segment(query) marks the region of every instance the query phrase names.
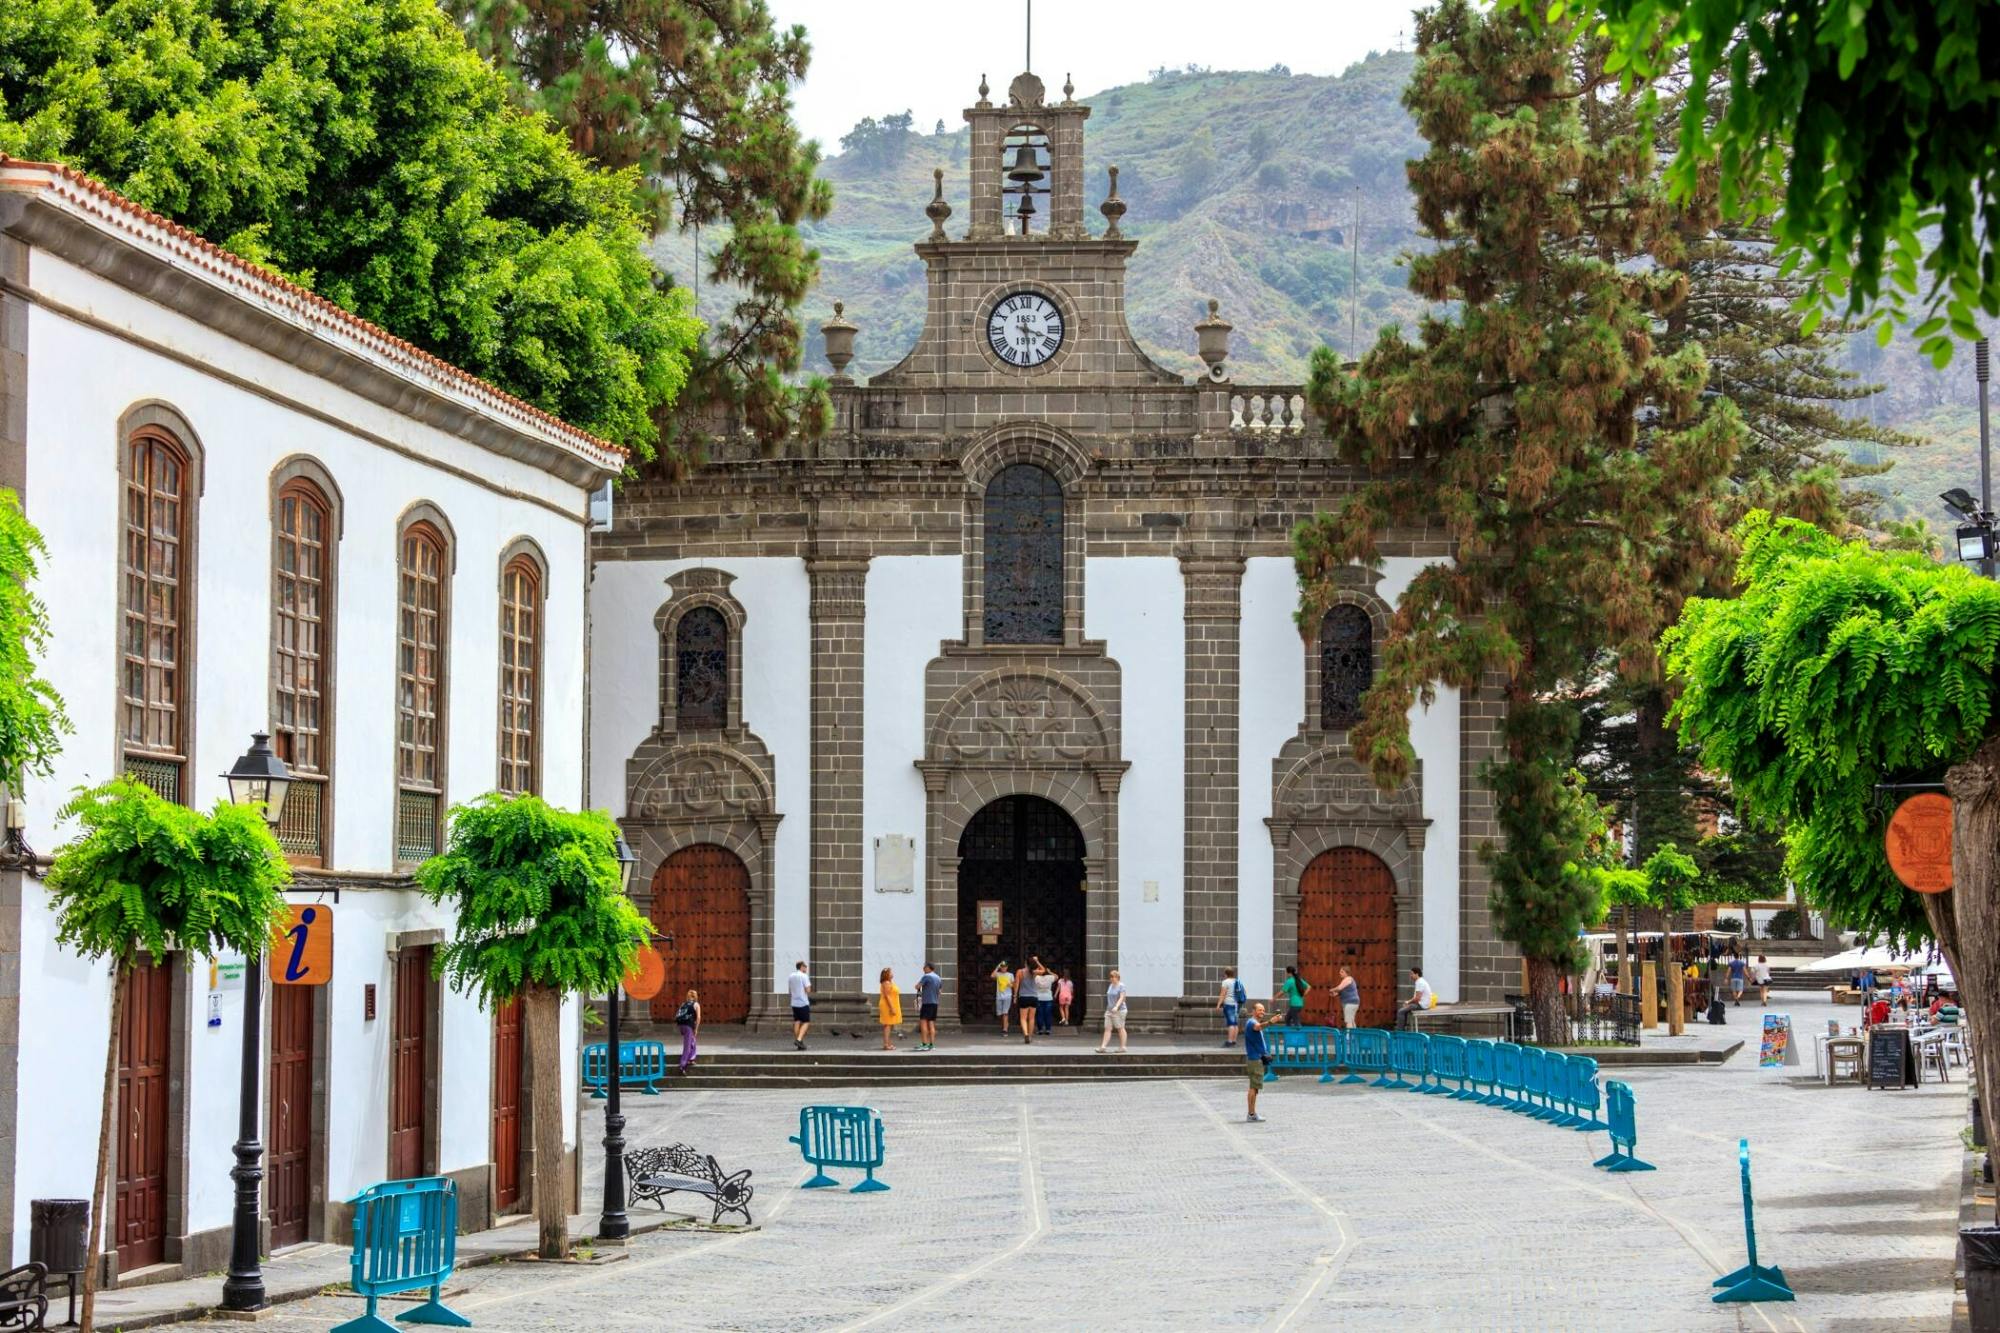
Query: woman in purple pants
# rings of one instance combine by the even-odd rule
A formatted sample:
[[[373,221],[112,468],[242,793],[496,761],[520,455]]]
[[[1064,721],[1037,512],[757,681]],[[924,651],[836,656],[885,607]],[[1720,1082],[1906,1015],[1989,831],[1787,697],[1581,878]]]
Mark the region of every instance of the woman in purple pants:
[[[697,989],[689,988],[685,999],[676,1011],[675,1021],[681,1036],[682,1047],[679,1064],[680,1073],[686,1076],[697,1059],[697,1041],[701,1020],[701,1012]]]

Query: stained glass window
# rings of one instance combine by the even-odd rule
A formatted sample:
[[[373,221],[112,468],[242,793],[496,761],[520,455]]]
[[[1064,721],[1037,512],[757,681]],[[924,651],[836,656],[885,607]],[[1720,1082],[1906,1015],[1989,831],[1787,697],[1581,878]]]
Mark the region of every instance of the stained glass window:
[[[675,630],[676,728],[681,731],[722,729],[726,724],[728,693],[728,629],[722,614],[713,607],[695,607],[680,618]]]
[[[1322,619],[1319,638],[1321,721],[1323,730],[1343,730],[1354,726],[1361,718],[1360,700],[1373,681],[1373,626],[1365,609],[1346,603],[1331,608]]]
[[[1002,469],[987,486],[984,507],[984,638],[994,644],[1058,644],[1062,641],[1064,588],[1063,541],[1063,493],[1059,481],[1047,471],[1031,464],[1015,464]]]

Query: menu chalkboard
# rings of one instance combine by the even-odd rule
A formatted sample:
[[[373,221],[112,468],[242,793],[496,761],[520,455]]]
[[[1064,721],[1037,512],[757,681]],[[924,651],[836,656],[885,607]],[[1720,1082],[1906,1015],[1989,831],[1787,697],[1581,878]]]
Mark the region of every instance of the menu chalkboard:
[[[1891,1089],[1917,1086],[1917,1082],[1909,1031],[1903,1027],[1878,1025],[1869,1029],[1869,1088]]]

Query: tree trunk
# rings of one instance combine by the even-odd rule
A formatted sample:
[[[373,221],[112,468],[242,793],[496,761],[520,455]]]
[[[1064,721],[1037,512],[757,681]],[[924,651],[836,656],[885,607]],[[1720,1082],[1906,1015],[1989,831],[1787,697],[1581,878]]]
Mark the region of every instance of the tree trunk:
[[[1530,993],[1529,1000],[1535,1016],[1538,1044],[1545,1046],[1567,1045],[1568,1024],[1562,1001],[1560,964],[1551,960],[1531,958],[1527,960]]]
[[[1933,916],[1933,900],[1950,897],[1948,914],[1953,929],[1938,931],[1939,944],[1945,948],[1968,1020],[1979,1101],[1989,1117],[2000,1104],[2000,1045],[1993,1038],[2000,1030],[2000,738],[1986,740],[1969,760],[1949,769],[1944,780],[1953,801],[1952,857],[1954,886],[1948,895],[1927,895],[1926,916]]]
[[[533,1195],[539,1234],[539,1255],[545,1259],[559,1259],[567,1256],[567,1193],[564,1187],[564,1164],[560,1030],[561,993],[551,987],[531,983],[521,992],[532,1079]],[[617,1078],[616,1054],[612,1055],[610,1075]]]
[[[103,1248],[102,1241],[110,1210],[106,1203],[110,1158],[110,1144],[116,1096],[117,1058],[126,994],[124,970],[120,964],[112,966],[113,996],[103,1082],[100,1130],[89,1218],[89,1233],[81,1305],[81,1326],[88,1333],[94,1326],[94,1303]]]
[[[1618,909],[1615,925],[1615,944],[1618,961],[1617,993],[1637,995],[1638,990],[1636,979],[1637,965],[1629,953],[1630,939],[1630,916],[1633,908],[1628,904],[1621,904]]]

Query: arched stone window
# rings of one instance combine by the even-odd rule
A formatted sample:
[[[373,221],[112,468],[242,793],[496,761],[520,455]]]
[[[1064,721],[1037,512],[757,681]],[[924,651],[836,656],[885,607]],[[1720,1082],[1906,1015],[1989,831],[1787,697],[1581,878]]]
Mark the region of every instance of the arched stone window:
[[[723,729],[727,724],[729,695],[729,643],[727,622],[720,611],[711,606],[696,606],[682,615],[675,627],[675,727],[680,732]]]
[[[501,663],[498,790],[512,795],[539,791],[539,766],[543,577],[539,561],[525,552],[505,561],[502,571],[500,595],[500,659]]]
[[[1064,586],[1064,498],[1061,484],[1052,473],[1034,464],[1016,463],[1001,469],[986,487],[984,509],[984,638],[988,644],[1060,644],[1063,640]]]
[[[192,593],[193,461],[185,444],[165,427],[148,423],[131,432],[124,443],[124,498],[121,603],[123,623],[121,675],[121,734],[125,768],[169,801],[185,802],[191,742]]]
[[[272,531],[271,730],[273,747],[292,773],[293,783],[277,833],[282,848],[295,863],[321,866],[327,858],[328,798],[332,768],[332,667],[334,652],[336,561],[339,521],[324,470],[310,460],[295,458],[279,469],[274,480]]]
[[[1327,611],[1321,622],[1319,639],[1320,720],[1323,731],[1347,730],[1361,720],[1361,698],[1373,682],[1373,627],[1366,609],[1352,604],[1338,604]]]

